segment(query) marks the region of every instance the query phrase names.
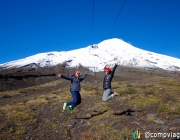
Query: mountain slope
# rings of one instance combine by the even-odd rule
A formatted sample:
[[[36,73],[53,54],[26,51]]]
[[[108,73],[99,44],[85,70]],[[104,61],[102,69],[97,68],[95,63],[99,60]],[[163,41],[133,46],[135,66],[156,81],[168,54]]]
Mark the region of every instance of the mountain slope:
[[[165,70],[178,71],[180,70],[180,59],[175,58],[168,56],[148,51],[143,50],[135,47],[127,43],[122,40],[115,38],[113,39],[106,40],[98,44],[94,45],[88,46],[84,48],[68,51],[56,52],[41,53],[22,59],[17,60],[2,64],[0,64],[0,68],[3,69],[11,68],[18,67],[16,68],[23,67],[29,67],[33,68],[39,67],[54,66],[60,63],[67,62],[70,67],[75,67],[81,65],[85,67],[89,67],[89,69],[94,69],[94,67],[96,71],[101,71],[106,64],[110,64],[110,66],[114,64],[114,60],[119,59],[121,60],[121,65],[133,67],[138,67],[143,68],[147,67],[154,68],[160,68]]]

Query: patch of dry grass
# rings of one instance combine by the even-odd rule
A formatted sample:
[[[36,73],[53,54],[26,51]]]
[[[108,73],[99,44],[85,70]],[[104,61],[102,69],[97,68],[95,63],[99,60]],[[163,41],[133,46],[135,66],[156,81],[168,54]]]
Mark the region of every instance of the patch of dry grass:
[[[157,80],[153,80],[153,85],[149,83],[143,83],[133,84],[133,85],[129,87],[132,88],[136,91],[130,90],[128,90],[129,86],[125,88],[125,87],[119,90],[122,99],[126,97],[128,95],[132,97],[132,100],[128,100],[128,104],[132,105],[136,107],[143,108],[160,103],[161,103],[160,107],[159,107],[161,111],[163,110],[166,112],[170,112],[166,110],[168,108],[164,109],[164,99],[168,97],[168,98],[172,97],[172,99],[180,100],[179,94],[178,92],[179,88],[179,84],[177,80],[161,79],[160,81],[156,79]],[[132,93],[137,93],[135,94],[130,94]],[[130,82],[129,85],[131,85]],[[127,84],[128,86],[128,83]]]
[[[62,82],[62,80],[57,80],[55,81],[43,84],[36,86],[26,88],[18,89],[19,90],[6,91],[0,92],[0,98],[9,98],[14,95],[17,95],[23,93],[27,93],[39,90],[43,88],[51,87],[56,86]]]
[[[16,136],[23,135],[25,132],[25,130],[21,129],[17,130],[16,130],[15,134]]]
[[[53,81],[48,83],[42,84],[39,86],[38,85],[39,88],[50,87],[56,86],[62,82],[62,80],[60,78],[59,80]]]
[[[1,107],[1,110],[5,113],[11,112],[14,111],[24,111],[25,109],[25,105],[18,104],[16,105],[6,105]]]
[[[126,127],[124,127],[124,128],[120,130],[116,130],[112,128],[112,125],[107,122],[105,123],[104,124],[99,126],[97,125],[93,127],[92,127],[87,131],[85,131],[81,133],[81,137],[80,140],[85,140],[83,139],[92,140],[98,139],[107,140],[111,139],[114,140],[129,140],[133,139],[132,136],[132,129],[130,129]]]
[[[27,88],[21,89],[20,88],[19,93],[27,93],[35,91],[39,89],[38,87],[29,87],[31,88]]]
[[[23,121],[29,119],[31,119],[30,115],[28,113],[22,112],[17,112],[7,115],[7,119],[11,120],[12,121]]]
[[[41,106],[40,105],[48,103],[48,99],[47,101],[48,98],[46,96],[43,98],[35,98],[37,99],[27,101],[26,104],[28,106],[35,106],[33,107],[37,106]]]
[[[169,102],[165,104],[163,103],[159,104],[158,111],[161,112],[162,112],[168,115],[176,114],[180,114],[180,103],[178,102],[175,103]]]
[[[117,92],[121,95],[132,94],[136,94],[137,92],[138,91],[134,88],[132,87],[128,87],[123,90],[120,90]]]
[[[129,100],[129,104],[137,108],[143,108],[148,107],[152,105],[154,105],[160,102],[161,101],[157,98],[153,96],[146,97],[142,96],[139,96],[134,99],[133,100]]]

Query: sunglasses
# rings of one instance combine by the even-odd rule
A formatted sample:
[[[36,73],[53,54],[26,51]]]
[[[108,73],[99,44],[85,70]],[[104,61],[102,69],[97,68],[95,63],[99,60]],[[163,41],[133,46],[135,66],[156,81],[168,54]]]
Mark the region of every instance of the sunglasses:
[[[81,73],[76,73],[79,74]]]

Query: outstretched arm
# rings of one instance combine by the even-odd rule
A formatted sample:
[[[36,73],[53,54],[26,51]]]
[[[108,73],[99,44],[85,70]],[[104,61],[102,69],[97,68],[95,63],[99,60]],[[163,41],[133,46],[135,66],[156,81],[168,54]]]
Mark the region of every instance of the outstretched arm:
[[[72,77],[61,75],[63,74],[58,74],[58,77],[60,77],[67,80],[72,80]]]

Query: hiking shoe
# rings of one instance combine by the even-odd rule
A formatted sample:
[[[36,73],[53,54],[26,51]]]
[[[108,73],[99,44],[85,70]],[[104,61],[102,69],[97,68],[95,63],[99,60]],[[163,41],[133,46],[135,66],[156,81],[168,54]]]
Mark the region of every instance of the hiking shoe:
[[[63,108],[63,110],[66,110],[66,107],[67,103],[64,103]]]
[[[71,114],[73,110],[72,106],[69,106],[69,110]]]
[[[120,94],[116,92],[112,93],[115,95],[113,96],[118,96]]]

